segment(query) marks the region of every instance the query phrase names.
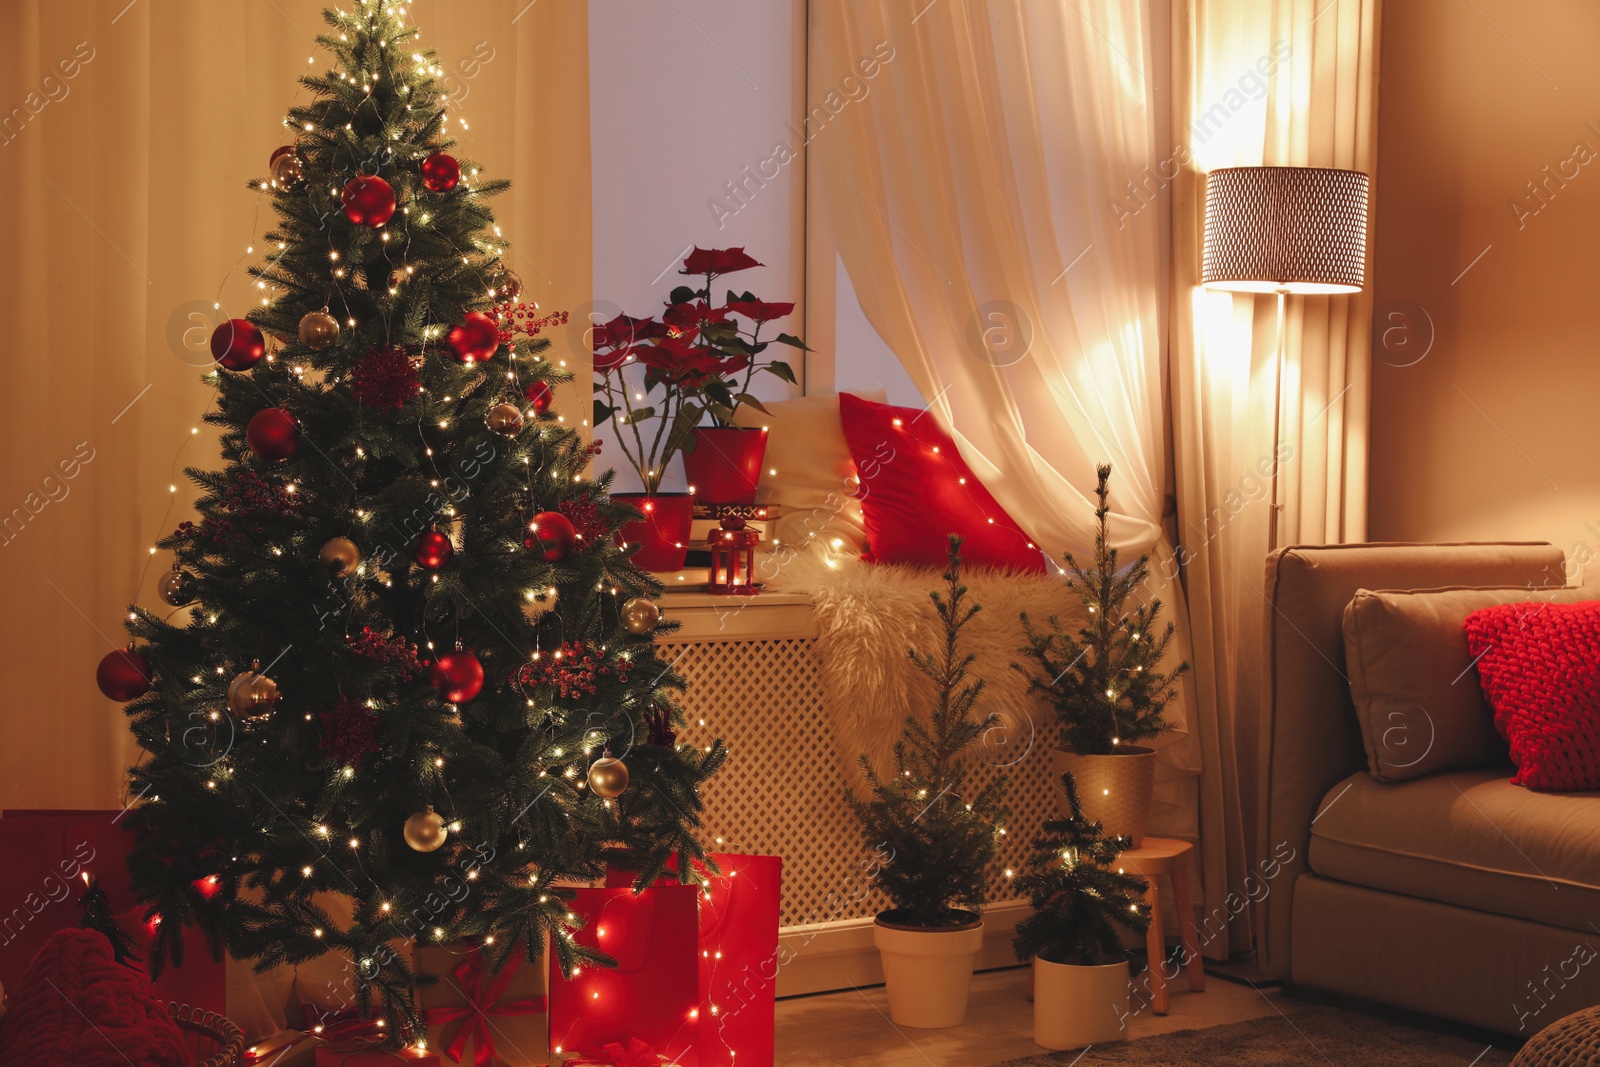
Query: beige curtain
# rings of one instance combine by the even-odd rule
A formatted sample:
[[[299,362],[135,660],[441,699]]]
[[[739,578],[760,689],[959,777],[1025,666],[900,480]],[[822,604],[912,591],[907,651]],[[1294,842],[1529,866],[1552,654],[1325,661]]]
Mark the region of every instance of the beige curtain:
[[[1043,0],[941,4],[820,0],[812,5],[811,70],[843,73],[874,57],[883,65],[863,96],[842,106],[820,91],[808,103],[833,117],[810,145],[829,224],[862,308],[998,502],[1056,559],[1067,548],[1082,556],[1093,542],[1095,463],[1113,464],[1113,539],[1126,555],[1150,551],[1155,558],[1146,595],[1160,597],[1187,653],[1183,598],[1163,524],[1168,448],[1164,387],[1165,206],[1119,212],[1110,195],[1163,155],[1158,86],[1167,72],[1165,5],[1097,3],[1084,7]],[[1168,711],[1178,729],[1155,742],[1161,759],[1153,827],[1171,837],[1199,835],[1199,743],[1186,690]],[[825,90],[844,83],[832,75],[821,79]],[[1225,885],[1208,890],[1219,906]]]
[[[244,186],[286,137],[281,121],[321,30],[320,4],[306,0],[160,0],[156,2],[16,0],[0,6],[0,319],[8,325],[0,415],[0,581],[8,608],[0,617],[0,675],[9,687],[0,724],[0,807],[88,808],[120,805],[123,769],[134,757],[119,706],[102,699],[94,684],[95,663],[122,640],[121,619],[130,600],[157,607],[153,586],[165,562],[148,551],[155,538],[188,517],[192,488],[179,474],[184,464],[214,465],[215,440],[199,425],[211,392],[200,383],[214,300],[236,314],[250,304],[244,267],[270,218],[267,202]],[[495,206],[528,293],[547,307],[579,308],[590,296],[587,4],[498,0],[465,5],[421,0],[413,8],[425,46],[436,48],[469,129],[452,122],[462,153],[516,184]],[[586,410],[575,394],[557,402]],[[588,359],[579,346],[562,358]]]
[[[1174,187],[1174,275],[1171,380],[1180,552],[1185,557],[1203,759],[1201,806],[1227,832],[1203,840],[1205,871],[1224,870],[1241,901],[1291,886],[1261,886],[1260,864],[1274,844],[1254,837],[1260,783],[1258,710],[1264,604],[1261,593],[1269,526],[1268,482],[1272,465],[1276,300],[1212,292],[1198,288],[1205,172],[1218,167],[1245,165],[1315,165],[1373,171],[1375,163],[1379,0],[1177,0],[1174,7],[1174,160],[1182,165]],[[1371,289],[1354,296],[1289,298],[1282,477],[1285,544],[1359,541],[1365,538]],[[1248,908],[1229,908],[1234,948],[1249,945]]]

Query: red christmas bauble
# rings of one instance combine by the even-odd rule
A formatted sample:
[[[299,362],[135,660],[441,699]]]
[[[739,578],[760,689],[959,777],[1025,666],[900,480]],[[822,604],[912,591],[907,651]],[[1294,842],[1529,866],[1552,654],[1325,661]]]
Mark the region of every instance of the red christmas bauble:
[[[289,459],[298,452],[301,434],[299,425],[292,415],[280,408],[266,408],[256,414],[247,425],[246,436],[248,446],[255,457],[265,462],[274,463]]]
[[[536,514],[531,525],[531,532],[541,548],[546,561],[555,562],[563,560],[575,550],[577,543],[577,532],[572,522],[561,512],[547,511]]]
[[[344,214],[352,223],[373,227],[381,226],[393,216],[396,208],[396,196],[388,182],[376,175],[359,175],[345,184],[341,198]]]
[[[121,702],[126,702],[140,697],[150,689],[152,673],[149,662],[142,654],[129,648],[116,650],[104,656],[97,667],[96,678],[98,687],[107,698]]]
[[[526,396],[535,414],[544,414],[550,407],[553,400],[553,390],[549,384],[543,381],[533,382],[526,392]]]
[[[457,704],[471,701],[481,692],[484,681],[483,667],[471,651],[456,651],[439,656],[431,670],[431,682],[445,701]]]
[[[451,329],[446,338],[447,346],[458,361],[469,365],[492,358],[500,343],[500,330],[494,319],[480,312],[468,312],[461,323]]]
[[[427,570],[438,570],[447,564],[453,555],[453,546],[448,536],[436,530],[429,530],[421,536],[413,557],[418,564]]]
[[[243,371],[252,367],[264,357],[266,348],[264,336],[258,328],[244,319],[230,319],[219,324],[214,330],[210,339],[210,348],[214,358],[225,368],[236,371]]]
[[[269,159],[269,169],[271,164],[276,162],[279,157],[288,153],[292,153],[296,150],[296,146],[292,145],[282,145],[273,151]]]
[[[460,166],[457,160],[445,153],[439,152],[431,155],[423,160],[420,170],[424,185],[431,191],[442,192],[452,189],[457,185],[460,175]]]

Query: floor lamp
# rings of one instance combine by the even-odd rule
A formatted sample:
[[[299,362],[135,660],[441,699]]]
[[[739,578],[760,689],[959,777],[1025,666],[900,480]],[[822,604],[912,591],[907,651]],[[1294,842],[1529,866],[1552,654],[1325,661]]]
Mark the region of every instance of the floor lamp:
[[[1201,284],[1208,288],[1245,293],[1277,295],[1276,372],[1273,444],[1272,503],[1269,551],[1277,548],[1282,503],[1279,497],[1279,450],[1282,425],[1286,355],[1285,302],[1289,295],[1349,294],[1364,288],[1369,187],[1368,175],[1356,171],[1326,168],[1265,166],[1217,169],[1207,175]]]

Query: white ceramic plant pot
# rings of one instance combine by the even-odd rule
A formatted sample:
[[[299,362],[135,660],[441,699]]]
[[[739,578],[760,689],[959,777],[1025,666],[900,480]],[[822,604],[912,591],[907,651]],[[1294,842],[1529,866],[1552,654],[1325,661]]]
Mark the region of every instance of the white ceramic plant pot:
[[[1125,962],[1099,966],[1082,966],[1057,964],[1035,956],[1033,962],[1034,986],[1033,1039],[1036,1044],[1051,1050],[1071,1049],[1123,1040],[1127,1037],[1125,1022],[1129,1012],[1129,965]]]
[[[1071,772],[1075,778],[1081,806],[1085,816],[1102,824],[1103,832],[1110,837],[1131,836],[1133,847],[1140,847],[1145,836],[1152,801],[1157,756],[1152,748],[1128,745],[1114,755],[1083,755],[1058,747],[1053,752],[1054,781],[1058,783],[1062,773]],[[1071,813],[1064,793],[1057,784],[1059,810],[1063,818],[1069,818]]]
[[[891,1020],[898,1026],[931,1029],[959,1026],[965,1018],[975,960],[983,944],[983,922],[974,915],[974,921],[963,926],[934,928],[906,926],[885,921],[881,913],[875,922],[874,941],[880,953],[887,989]]]

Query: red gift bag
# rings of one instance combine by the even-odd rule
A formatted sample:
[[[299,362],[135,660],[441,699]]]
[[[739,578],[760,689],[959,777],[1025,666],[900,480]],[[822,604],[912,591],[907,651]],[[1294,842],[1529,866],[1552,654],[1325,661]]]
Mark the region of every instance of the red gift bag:
[[[733,1067],[736,1056],[738,1067],[771,1067],[774,1062],[775,985],[779,967],[778,940],[782,859],[770,856],[716,854],[712,858],[722,873],[702,878],[710,883],[700,893],[698,935],[700,992],[699,1067]]]
[[[135,839],[125,828],[125,811],[40,811],[14,810],[0,815],[0,984],[15,990],[35,954],[55,931],[78,925],[78,902],[86,887],[83,876],[90,873],[104,890],[124,930],[130,934],[144,963],[148,965],[152,932],[141,919],[131,891],[126,861]],[[201,932],[189,928],[184,935],[185,963],[180,967],[168,966],[154,985],[161,998],[224,1014],[224,964],[213,958]]]
[[[692,886],[660,884],[637,894],[625,887],[578,889],[569,908],[584,924],[574,941],[598,949],[617,961],[617,968],[583,967],[571,980],[562,976],[553,952],[550,956],[549,1017],[551,1051],[556,1055],[579,1056],[604,1063],[614,1062],[606,1046],[646,1047],[667,1062],[693,1067],[699,1019],[697,940],[697,890]]]

